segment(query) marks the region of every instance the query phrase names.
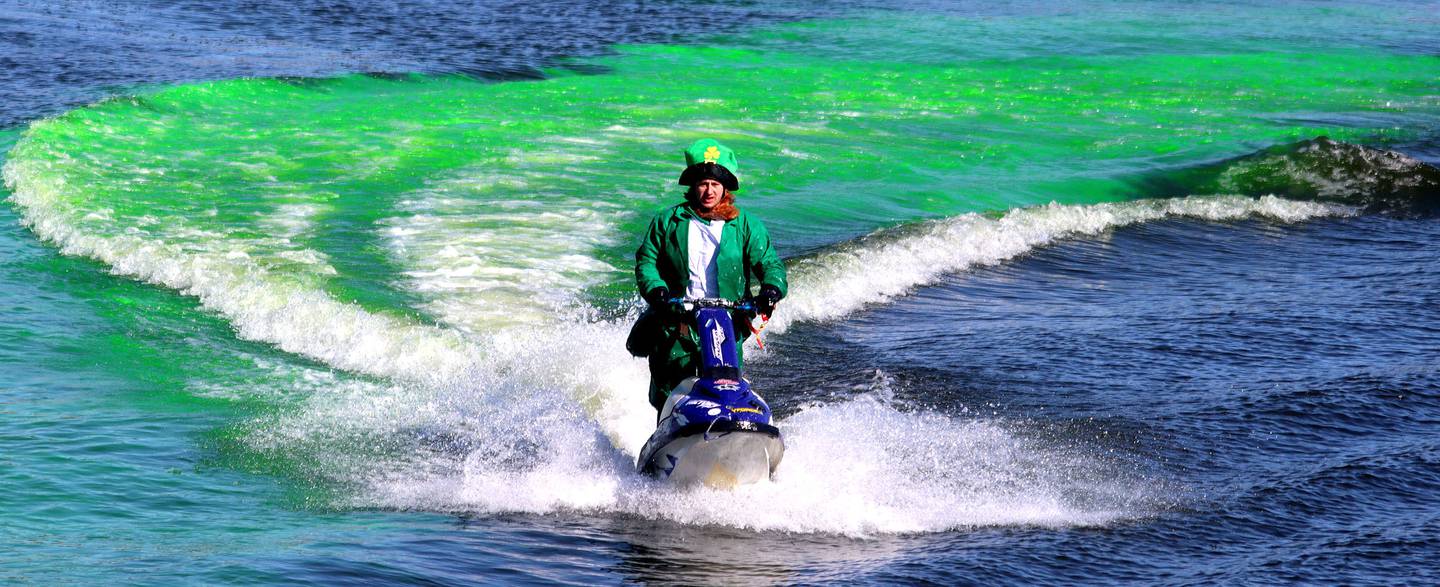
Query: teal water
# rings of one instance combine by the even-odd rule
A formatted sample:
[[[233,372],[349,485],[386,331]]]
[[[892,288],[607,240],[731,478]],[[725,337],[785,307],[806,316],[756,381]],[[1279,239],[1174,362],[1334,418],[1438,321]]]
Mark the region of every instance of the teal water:
[[[973,268],[1012,262],[1055,244],[1167,219],[1296,221],[1354,216],[1348,205],[1214,194],[1152,202],[1141,180],[1320,135],[1379,147],[1429,140],[1440,130],[1440,72],[1427,13],[1355,4],[1202,10],[1164,5],[1146,13],[1104,3],[1067,13],[970,14],[925,8],[759,26],[686,44],[618,44],[611,53],[547,64],[545,79],[495,82],[447,74],[233,79],[144,87],[1,134],[8,205],[0,209],[7,321],[0,328],[0,487],[0,542],[14,549],[0,575],[10,581],[83,583],[139,572],[146,582],[521,581],[607,582],[656,576],[636,551],[719,554],[757,550],[744,532],[762,530],[761,544],[799,541],[791,555],[765,554],[771,582],[849,580],[922,553],[938,538],[975,528],[1084,530],[1138,524],[1184,507],[1184,483],[1086,448],[1045,443],[983,406],[947,411],[897,406],[887,377],[779,394],[791,450],[775,484],[746,491],[746,507],[710,507],[733,496],[657,488],[629,471],[653,418],[643,398],[644,367],[620,346],[635,300],[627,274],[633,237],[654,210],[677,198],[678,149],[696,135],[715,136],[741,153],[741,204],[763,218],[790,259],[796,292],[772,328],[783,350],[786,332],[844,321]],[[849,454],[850,469],[833,471],[835,452]],[[889,430],[857,442],[850,429]],[[478,559],[493,576],[455,560]]]

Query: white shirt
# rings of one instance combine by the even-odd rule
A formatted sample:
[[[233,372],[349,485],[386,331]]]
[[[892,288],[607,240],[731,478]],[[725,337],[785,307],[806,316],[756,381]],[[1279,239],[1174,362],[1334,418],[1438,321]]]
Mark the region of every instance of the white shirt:
[[[688,224],[688,264],[689,282],[685,297],[692,299],[718,297],[718,267],[715,256],[720,242],[725,220],[706,220],[692,218]]]

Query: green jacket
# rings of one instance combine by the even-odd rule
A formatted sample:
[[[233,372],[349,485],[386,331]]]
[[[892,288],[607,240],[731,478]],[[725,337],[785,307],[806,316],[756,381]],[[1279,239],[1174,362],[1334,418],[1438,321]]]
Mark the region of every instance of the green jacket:
[[[716,255],[719,296],[726,299],[738,300],[752,293],[752,286],[772,285],[778,288],[783,296],[787,294],[786,270],[771,243],[764,225],[741,209],[738,216],[724,225]],[[683,203],[660,211],[652,221],[636,252],[636,280],[641,295],[663,285],[675,295],[684,295],[689,282],[688,259],[688,222],[697,216]]]

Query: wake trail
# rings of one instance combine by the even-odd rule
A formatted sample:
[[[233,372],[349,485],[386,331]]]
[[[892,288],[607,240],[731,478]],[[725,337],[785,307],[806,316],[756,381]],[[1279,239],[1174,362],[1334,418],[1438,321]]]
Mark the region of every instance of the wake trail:
[[[27,226],[66,253],[101,260],[116,273],[159,284],[191,296],[233,322],[240,337],[268,342],[340,369],[394,381],[329,383],[305,399],[299,410],[256,420],[244,440],[253,451],[297,463],[319,477],[363,489],[348,501],[358,507],[495,512],[613,511],[692,524],[868,536],[997,524],[1092,525],[1143,514],[1165,501],[1164,492],[1145,479],[1127,479],[1123,469],[1080,448],[1038,445],[999,421],[898,409],[878,389],[851,401],[807,406],[780,423],[787,433],[787,457],[774,483],[742,490],[754,506],[734,511],[702,507],[720,496],[659,486],[633,473],[633,457],[653,424],[653,413],[643,399],[645,368],[622,351],[627,321],[565,321],[472,334],[367,311],[216,246],[198,251],[110,227],[93,232],[84,227],[115,221],[66,204],[68,190],[79,189],[22,156],[7,162],[3,173]],[[1077,206],[1052,205],[1012,210],[997,217],[973,214],[881,231],[793,262],[793,295],[783,303],[773,328],[778,333],[799,322],[838,319],[959,271],[999,263],[1069,238],[1091,238],[1122,226],[1179,217],[1223,221],[1259,217],[1288,222],[1355,213],[1352,207],[1269,198],[1193,197]],[[301,229],[307,210],[282,211],[285,226]],[[847,432],[858,428],[877,432],[859,439]],[[846,466],[836,471],[835,455],[843,453]]]

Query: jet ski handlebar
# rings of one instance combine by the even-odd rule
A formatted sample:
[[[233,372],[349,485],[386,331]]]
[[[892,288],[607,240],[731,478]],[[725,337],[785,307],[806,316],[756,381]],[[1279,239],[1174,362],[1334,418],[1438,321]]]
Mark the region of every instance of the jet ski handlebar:
[[[755,301],[748,297],[739,301],[734,301],[721,298],[712,298],[690,299],[676,297],[666,301],[673,308],[687,312],[693,311],[700,308],[718,308],[744,312],[752,314],[757,312]]]

